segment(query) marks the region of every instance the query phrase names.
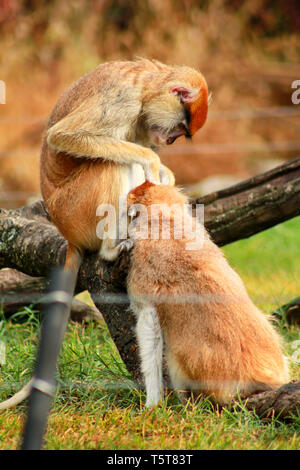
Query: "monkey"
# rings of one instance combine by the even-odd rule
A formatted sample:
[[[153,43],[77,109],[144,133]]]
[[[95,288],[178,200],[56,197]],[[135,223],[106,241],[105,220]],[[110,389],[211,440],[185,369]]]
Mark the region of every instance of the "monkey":
[[[223,406],[238,396],[246,397],[251,393],[275,388],[289,381],[288,365],[282,350],[282,343],[279,335],[269,320],[252,302],[240,277],[229,264],[220,248],[213,242],[203,225],[184,209],[187,199],[178,188],[167,186],[157,186],[147,181],[128,194],[128,213],[132,219],[129,229],[133,244],[128,281],[128,291],[131,309],[137,317],[136,332],[146,391],[146,407],[150,408],[157,405],[163,398],[162,363],[163,339],[166,343],[168,370],[172,386],[185,400],[207,396],[215,403]],[[198,232],[189,230],[180,237],[171,231],[169,240],[162,237],[163,224],[167,222],[175,228],[174,215],[170,208],[174,204],[178,204],[187,221],[193,222],[191,226],[200,225]],[[159,237],[151,238],[151,227],[156,225],[160,227]],[[151,208],[159,203],[160,213],[151,212]]]
[[[129,191],[147,180],[157,184],[175,185],[174,174],[161,163],[157,151],[161,145],[170,145],[179,137],[191,138],[206,122],[209,96],[206,80],[201,73],[190,67],[166,65],[158,61],[140,58],[134,61],[113,61],[101,64],[75,82],[62,94],[49,117],[43,138],[40,160],[40,184],[42,196],[51,220],[68,243],[64,267],[77,276],[84,250],[97,251],[102,259],[112,262],[122,251],[131,248],[130,240],[120,240],[117,223],[114,233],[107,237],[97,229],[97,207],[110,205],[114,207],[117,220],[127,219],[126,209],[122,209],[121,199],[125,199]],[[0,410],[19,403],[13,397],[0,405]],[[108,216],[108,223],[114,224]],[[18,396],[24,398],[20,391]]]
[[[102,258],[111,262],[127,244],[118,243],[118,235],[103,239],[96,231],[96,210],[102,204],[110,204],[115,207],[118,221],[122,214],[117,213],[121,196],[126,197],[129,190],[148,180],[154,183],[174,184],[174,174],[160,162],[159,156],[154,150],[165,144],[170,145],[180,136],[190,137],[202,127],[207,117],[208,97],[208,88],[203,75],[191,68],[183,66],[168,66],[156,61],[141,59],[132,62],[111,62],[102,64],[73,84],[62,96],[51,114],[41,153],[41,190],[46,207],[53,222],[68,242],[68,247],[65,266],[74,271],[78,270],[83,250],[98,251]]]

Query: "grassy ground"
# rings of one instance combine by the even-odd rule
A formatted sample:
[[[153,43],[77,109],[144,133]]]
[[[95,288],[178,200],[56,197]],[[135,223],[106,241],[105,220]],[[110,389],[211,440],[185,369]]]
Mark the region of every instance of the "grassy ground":
[[[60,387],[49,420],[46,448],[51,449],[257,449],[300,449],[300,417],[295,417],[291,423],[283,424],[275,420],[266,422],[239,407],[232,411],[214,412],[205,400],[190,409],[182,406],[174,395],[168,396],[161,408],[148,413],[143,407],[145,397],[143,391],[134,388],[104,324],[82,326],[75,323],[70,323],[60,358],[58,377]],[[299,234],[300,230],[300,217],[249,239],[238,242],[224,248],[228,259],[241,275],[254,301],[267,313],[300,294]],[[29,309],[23,313],[23,323],[3,319],[0,323],[0,334],[6,350],[6,363],[2,365],[0,379],[1,397],[5,398],[29,379],[34,362],[39,333],[39,322]],[[26,409],[25,403],[16,408],[0,413],[0,449],[18,449]],[[300,380],[300,366],[295,349],[296,341],[300,339],[299,328],[292,326],[288,327],[282,322],[278,326],[286,342],[286,352],[293,357],[291,368],[293,378]]]

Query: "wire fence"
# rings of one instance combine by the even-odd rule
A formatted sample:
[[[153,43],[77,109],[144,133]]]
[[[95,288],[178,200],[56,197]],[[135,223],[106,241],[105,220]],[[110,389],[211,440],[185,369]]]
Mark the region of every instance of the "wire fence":
[[[199,144],[189,143],[182,145],[176,145],[171,149],[167,148],[162,151],[162,155],[188,155],[207,154],[211,155],[216,154],[251,153],[262,153],[291,152],[300,150],[300,140],[289,140],[287,141],[268,141],[246,142],[203,143]],[[290,118],[300,116],[300,106],[291,105],[291,106],[264,107],[255,109],[250,108],[224,111],[211,111],[208,116],[208,121],[236,120],[247,119]],[[47,118],[43,116],[39,117],[25,116],[0,116],[0,125],[11,124],[15,125],[42,124],[46,123]],[[0,196],[2,201],[11,201],[26,200],[38,196],[37,193],[30,191],[1,191],[0,187]],[[38,157],[36,150],[7,149],[0,151],[0,158],[23,158]]]
[[[177,153],[192,152],[196,153],[201,152],[211,153],[228,152],[255,151],[267,150],[276,151],[280,151],[299,150],[300,141],[290,141],[282,142],[274,141],[275,142],[239,143],[226,143],[214,144],[190,145],[188,150],[183,146],[177,146],[172,148],[172,153]],[[300,107],[294,105],[290,106],[265,107],[254,109],[243,109],[219,111],[210,112],[208,116],[208,121],[234,120],[249,119],[257,119],[276,118],[300,116]],[[13,125],[38,124],[46,124],[47,117],[15,116],[0,116],[0,125],[13,124]],[[15,156],[32,156],[32,151],[23,151],[11,149],[0,152],[0,157]]]
[[[177,145],[168,151],[164,151],[165,154],[199,154],[203,153],[210,154],[225,153],[258,152],[286,152],[300,150],[300,140],[294,141],[253,142],[209,143],[197,144]],[[300,116],[300,106],[291,105],[291,106],[264,107],[255,109],[242,109],[219,111],[211,111],[208,116],[208,121],[235,120],[246,119],[291,118]],[[39,124],[45,124],[47,118],[44,116],[37,117],[27,116],[0,116],[0,125],[12,124],[16,125]],[[0,198],[4,201],[30,200],[30,198],[39,197],[39,195],[30,191],[0,191]],[[94,296],[95,301],[104,304],[108,303],[121,304],[128,304],[129,300],[127,294],[106,293],[99,296]],[[224,298],[219,298],[209,299],[204,296],[190,295],[188,297],[180,296],[180,299],[173,298],[163,300],[168,303],[169,299],[172,303],[193,303],[214,301],[219,303],[229,301]],[[33,152],[30,150],[9,149],[0,152],[0,158],[15,157],[20,157],[24,158],[33,156]],[[40,294],[32,293],[20,294],[13,292],[13,299],[16,303],[19,299],[30,304],[34,304],[42,301]],[[0,302],[10,302],[9,294],[0,294]]]
[[[288,141],[206,143],[198,144],[178,145],[169,150],[165,150],[164,154],[180,155],[195,154],[220,154],[268,152],[292,152],[300,149],[300,140],[286,140]],[[248,119],[289,119],[300,116],[300,108],[295,106],[282,106],[280,107],[267,107],[256,109],[241,109],[210,112],[208,118],[208,122],[216,122],[224,120],[230,121]],[[217,304],[228,305],[244,303],[244,296],[225,294],[199,294],[191,292],[186,294],[174,295],[147,295],[146,300],[151,303],[172,304],[185,306],[194,304],[200,306],[207,304]],[[114,376],[106,379],[102,378],[91,383],[87,382],[81,382],[77,380],[59,383],[62,390],[96,389],[125,389],[140,388],[140,385],[128,378]],[[40,293],[27,291],[20,294],[16,292],[0,292],[0,306],[5,303],[21,301],[25,305],[35,305],[49,302],[49,296]],[[125,293],[106,292],[99,294],[93,294],[93,299],[98,305],[113,304],[123,305],[126,309],[130,304],[129,296]],[[47,117],[17,116],[1,116],[0,125],[24,125],[45,126]],[[0,199],[8,201],[29,199],[36,194],[30,191],[5,191],[2,195],[0,190]],[[0,158],[27,158],[35,156],[33,150],[12,149],[0,151]],[[300,364],[300,341],[291,342],[291,348],[294,352],[291,356],[291,363]],[[1,391],[5,391],[20,387],[20,382],[11,382],[0,386]],[[0,366],[5,364],[5,343],[0,340]],[[213,383],[213,387],[220,385]]]
[[[300,107],[294,105],[289,106],[282,106],[264,107],[252,109],[252,108],[218,111],[210,111],[208,115],[208,121],[230,120],[241,119],[271,118],[300,116]],[[47,120],[47,116],[39,116],[35,117],[29,116],[0,116],[0,124],[45,124]]]
[[[201,304],[211,303],[220,304],[243,303],[245,299],[224,294],[207,294],[203,293],[199,294],[195,293],[183,294],[179,295],[173,295],[175,294],[165,295],[162,294],[158,296],[149,294],[145,299],[150,302],[159,303],[163,304],[168,303],[180,305],[191,304]],[[17,287],[10,291],[9,288],[5,290],[0,291],[0,304],[17,304],[21,302],[27,305],[32,305],[34,310],[34,305],[39,304],[47,303],[48,299],[47,295],[40,292],[26,290],[26,292],[18,292]],[[130,301],[128,296],[126,293],[104,292],[100,294],[93,293],[92,295],[93,301],[98,304],[106,305],[104,304],[129,305]],[[267,302],[271,299],[269,295],[260,294],[255,296],[256,300],[262,303]],[[20,281],[19,286],[23,285]],[[278,301],[278,299],[273,299],[274,301]]]

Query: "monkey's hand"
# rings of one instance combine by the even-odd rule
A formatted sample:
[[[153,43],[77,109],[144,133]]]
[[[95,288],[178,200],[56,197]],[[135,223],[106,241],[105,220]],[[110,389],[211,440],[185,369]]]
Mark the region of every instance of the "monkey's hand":
[[[165,165],[161,164],[160,167],[160,181],[162,185],[166,185],[173,186],[175,185],[175,178],[173,172],[168,168]]]
[[[175,178],[173,172],[159,161],[159,165],[157,165],[157,161],[153,161],[151,165],[144,167],[145,177],[148,181],[155,184],[159,184],[173,186],[175,185]]]

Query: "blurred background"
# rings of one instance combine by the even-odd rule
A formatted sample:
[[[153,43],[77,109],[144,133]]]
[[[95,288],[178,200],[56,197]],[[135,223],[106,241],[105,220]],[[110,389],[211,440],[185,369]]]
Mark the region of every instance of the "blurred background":
[[[73,0],[69,1],[49,0],[0,0],[0,79],[6,83],[6,104],[0,104],[0,207],[13,208],[29,202],[39,196],[39,152],[46,119],[62,91],[73,81],[102,62],[121,59],[132,59],[137,56],[157,59],[170,64],[184,64],[199,69],[206,78],[213,97],[207,122],[190,144],[181,138],[173,145],[161,151],[161,159],[174,171],[178,184],[185,186],[191,195],[204,194],[230,185],[300,155],[300,105],[292,104],[292,83],[300,78],[300,4],[298,0],[145,0]]]

